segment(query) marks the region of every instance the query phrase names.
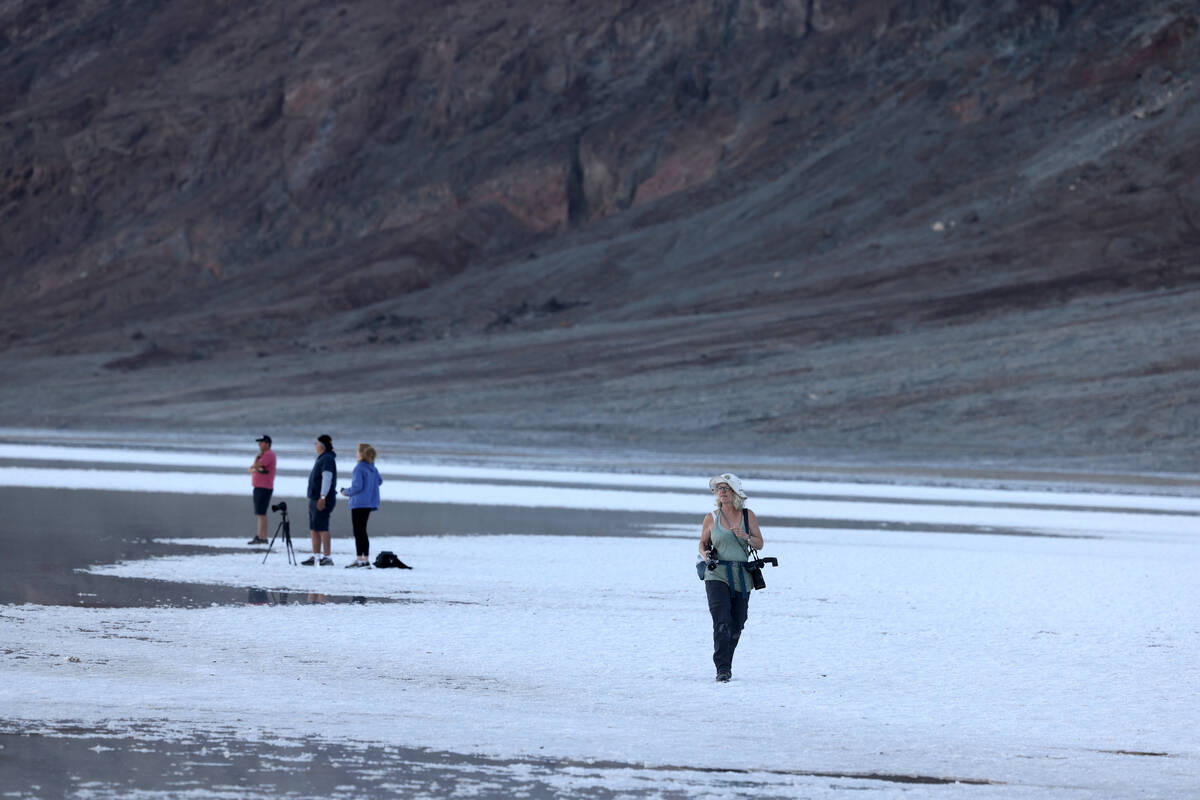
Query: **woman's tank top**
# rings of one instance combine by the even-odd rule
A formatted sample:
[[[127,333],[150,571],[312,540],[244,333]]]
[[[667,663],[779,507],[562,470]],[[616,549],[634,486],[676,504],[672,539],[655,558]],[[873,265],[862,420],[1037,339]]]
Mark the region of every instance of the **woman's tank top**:
[[[713,512],[713,525],[711,535],[711,540],[716,550],[717,556],[721,562],[716,569],[707,571],[705,577],[706,581],[714,580],[726,583],[732,591],[748,595],[752,588],[750,577],[742,565],[748,558],[746,547],[722,521],[719,508]]]

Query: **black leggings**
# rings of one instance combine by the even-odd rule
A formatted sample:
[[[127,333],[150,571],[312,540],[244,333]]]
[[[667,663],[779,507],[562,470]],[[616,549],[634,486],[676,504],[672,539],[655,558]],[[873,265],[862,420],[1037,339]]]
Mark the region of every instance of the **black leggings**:
[[[713,660],[718,672],[730,672],[734,653],[737,646],[748,615],[748,597],[731,592],[728,585],[720,581],[706,581],[705,586],[713,627],[714,651]]]
[[[354,536],[355,538],[357,556],[361,557],[365,557],[369,556],[369,541],[367,531],[367,524],[369,515],[373,509],[365,508],[354,508],[350,510]]]

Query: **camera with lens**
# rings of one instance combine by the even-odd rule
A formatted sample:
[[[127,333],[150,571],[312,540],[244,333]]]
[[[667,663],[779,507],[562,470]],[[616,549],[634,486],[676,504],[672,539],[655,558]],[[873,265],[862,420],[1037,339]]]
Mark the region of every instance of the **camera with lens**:
[[[287,511],[287,506],[286,502],[279,502],[281,503],[271,505],[271,512]]]
[[[759,590],[765,588],[765,579],[762,573],[762,566],[769,564],[778,567],[778,560],[774,557],[761,558],[751,559],[744,563],[744,567],[750,576],[754,589]]]
[[[707,570],[711,571],[715,570],[719,562],[716,549],[714,548],[705,552],[705,563]]]

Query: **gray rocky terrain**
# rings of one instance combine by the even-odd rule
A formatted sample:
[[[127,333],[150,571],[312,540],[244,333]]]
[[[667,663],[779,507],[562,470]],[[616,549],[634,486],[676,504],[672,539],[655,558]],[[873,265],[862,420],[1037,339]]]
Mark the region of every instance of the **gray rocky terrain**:
[[[861,0],[570,3],[288,2],[0,1],[0,375],[0,426],[74,429],[340,432],[454,444],[701,453],[731,462],[754,455],[798,462],[1018,465],[1096,471],[1196,472],[1200,419],[1200,84],[1200,15],[1192,3]]]

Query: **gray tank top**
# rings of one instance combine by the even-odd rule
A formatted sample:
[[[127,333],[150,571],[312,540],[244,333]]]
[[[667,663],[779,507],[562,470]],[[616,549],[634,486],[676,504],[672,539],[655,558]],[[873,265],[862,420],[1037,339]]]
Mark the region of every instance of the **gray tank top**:
[[[718,559],[722,562],[741,562],[739,563],[722,563],[714,570],[706,571],[705,581],[719,581],[727,584],[731,591],[747,594],[751,591],[751,582],[748,574],[741,564],[748,560],[747,548],[722,521],[720,509],[712,511],[713,519],[711,539],[716,550]]]

